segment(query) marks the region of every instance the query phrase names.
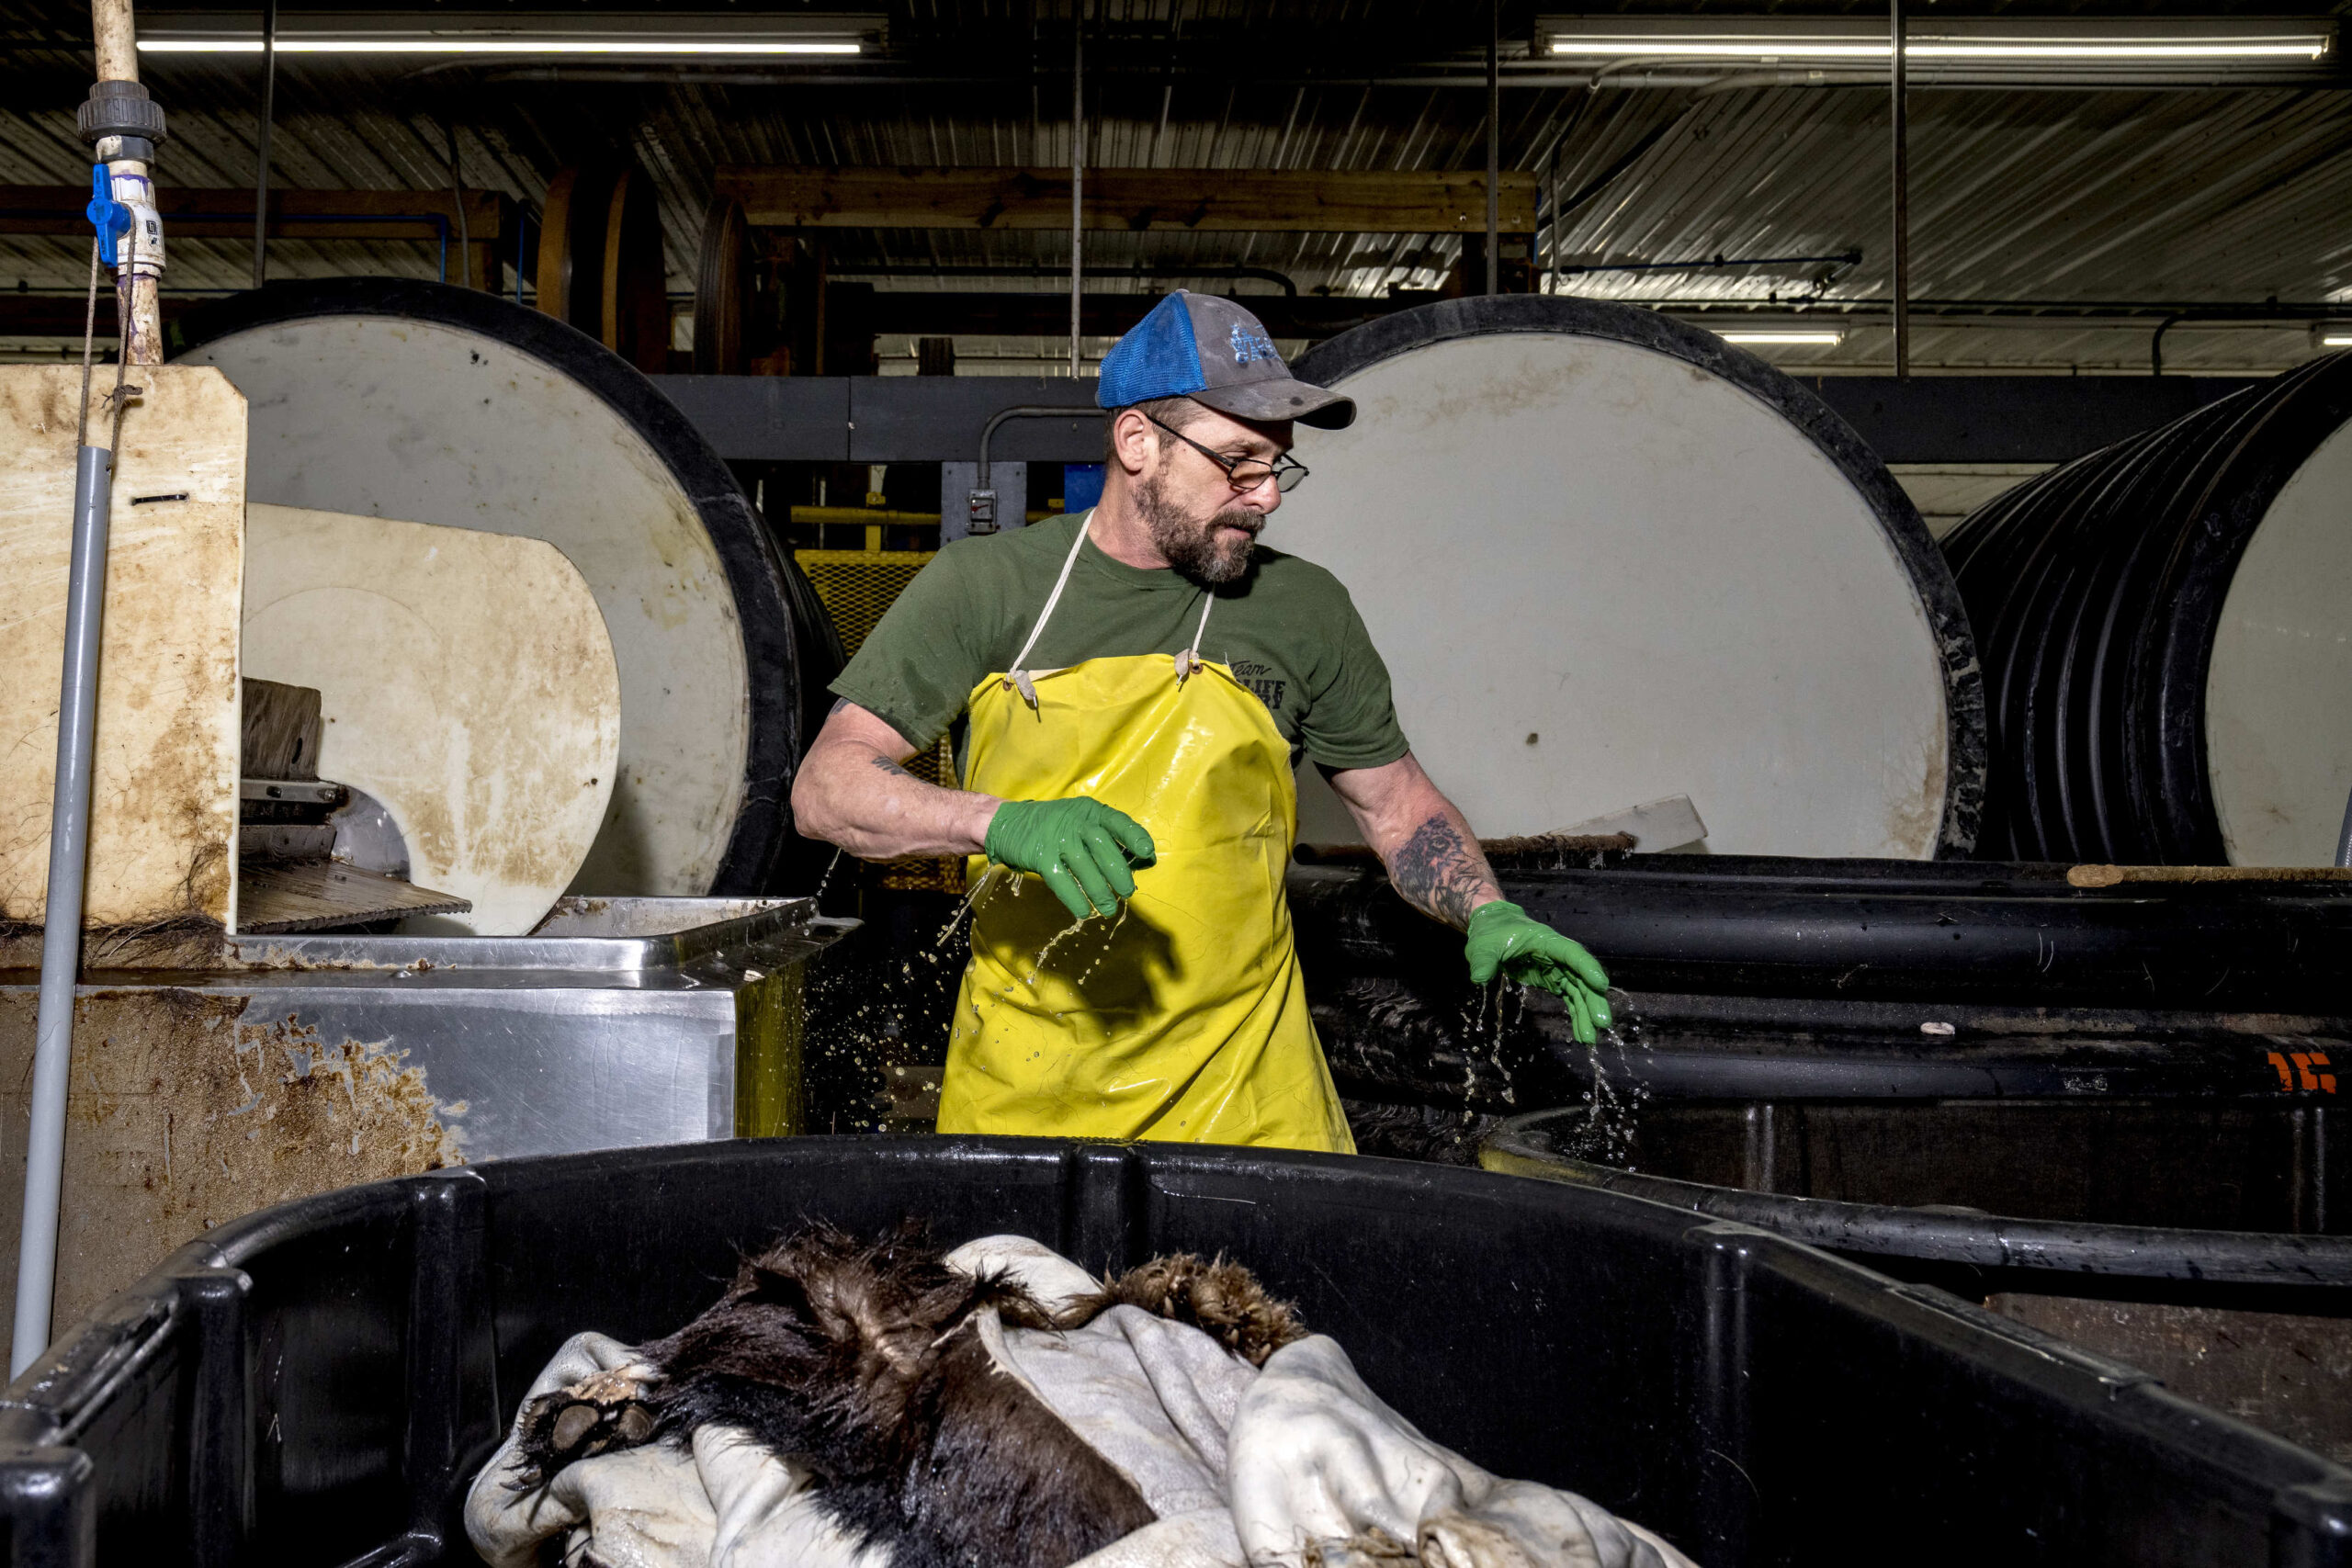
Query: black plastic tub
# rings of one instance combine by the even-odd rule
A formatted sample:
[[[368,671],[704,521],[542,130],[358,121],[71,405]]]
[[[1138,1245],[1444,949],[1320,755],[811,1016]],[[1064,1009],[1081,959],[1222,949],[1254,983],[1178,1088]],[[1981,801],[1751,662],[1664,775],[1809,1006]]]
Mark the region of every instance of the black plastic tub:
[[[1510,1119],[1487,1135],[1480,1158],[1487,1168],[1635,1196],[1823,1247],[1898,1278],[1935,1284],[2161,1376],[2173,1388],[2345,1461],[2352,1460],[2352,1118],[2328,1104],[2088,1099],[1649,1104],[1622,1121],[1576,1107]]]
[[[13,1528],[14,1562],[424,1563],[469,1559],[457,1521],[463,1486],[496,1441],[518,1393],[566,1336],[592,1326],[630,1339],[664,1333],[708,1303],[741,1247],[810,1214],[858,1228],[928,1215],[944,1238],[1025,1231],[1092,1268],[1124,1267],[1160,1250],[1228,1251],[1340,1340],[1381,1395],[1435,1437],[1498,1471],[1573,1487],[1662,1531],[1708,1566],[1885,1560],[2023,1564],[2352,1563],[2352,1472],[1931,1287],[1899,1283],[1778,1236],[1605,1191],[1388,1162],[1179,1146],[1071,1145],[1040,1141],[807,1138],[517,1161],[353,1189],[251,1216],[185,1248],[13,1384],[0,1424],[0,1491]]]

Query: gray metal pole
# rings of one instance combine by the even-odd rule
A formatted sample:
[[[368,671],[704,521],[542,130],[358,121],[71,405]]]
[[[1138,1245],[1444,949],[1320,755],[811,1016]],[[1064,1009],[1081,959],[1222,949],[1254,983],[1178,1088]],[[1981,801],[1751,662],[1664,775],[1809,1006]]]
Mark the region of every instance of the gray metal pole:
[[[255,197],[254,244],[252,275],[254,288],[262,288],[266,280],[266,232],[270,150],[274,120],[275,39],[277,0],[266,0],[263,15],[264,89],[258,134]]]
[[[1551,229],[1550,264],[1551,278],[1550,293],[1556,296],[1562,291],[1561,262],[1564,230],[1562,208],[1565,137],[1562,143],[1555,143],[1552,156],[1550,188]]]
[[[11,1354],[11,1378],[21,1373],[46,1349],[51,1335],[75,987],[79,965],[89,822],[98,661],[112,475],[110,450],[85,445],[78,448],[42,955],[25,1190]]]
[[[1904,0],[1890,0],[1893,164],[1892,293],[1895,376],[1906,378],[1910,373],[1909,273],[1908,230],[1906,78],[1906,28]]]
[[[1499,103],[1499,0],[1490,0],[1490,34],[1487,55],[1487,123],[1486,176],[1485,245],[1485,294],[1491,296],[1499,292],[1498,254]]]
[[[1084,0],[1074,0],[1072,187],[1070,231],[1070,292],[1069,370],[1073,379],[1080,375],[1080,347],[1082,277],[1082,186],[1084,161],[1083,78],[1083,37]]]

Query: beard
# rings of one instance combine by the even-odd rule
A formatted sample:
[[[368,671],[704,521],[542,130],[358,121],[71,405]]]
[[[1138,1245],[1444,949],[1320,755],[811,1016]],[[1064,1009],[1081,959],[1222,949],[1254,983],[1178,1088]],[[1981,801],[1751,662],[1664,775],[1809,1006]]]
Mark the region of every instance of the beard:
[[[1168,498],[1157,478],[1136,484],[1134,497],[1153,544],[1176,570],[1196,581],[1209,586],[1232,581],[1248,571],[1256,538],[1265,524],[1262,514],[1237,505],[1222,509],[1205,520],[1198,520],[1179,504]],[[1228,528],[1241,531],[1243,536],[1236,540],[1223,531]]]

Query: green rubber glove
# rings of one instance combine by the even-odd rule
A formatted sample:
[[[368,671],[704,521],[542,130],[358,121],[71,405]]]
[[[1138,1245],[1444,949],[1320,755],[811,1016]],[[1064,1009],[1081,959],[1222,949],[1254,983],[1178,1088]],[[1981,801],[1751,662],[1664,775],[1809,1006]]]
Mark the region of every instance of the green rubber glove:
[[[1611,1028],[1613,1019],[1606,996],[1609,981],[1606,973],[1586,948],[1526,914],[1521,907],[1505,900],[1495,900],[1474,909],[1466,928],[1466,953],[1473,982],[1483,986],[1499,972],[1518,983],[1544,989],[1560,997],[1569,1012],[1575,1039],[1580,1043],[1594,1044],[1600,1030]]]
[[[1156,858],[1156,848],[1148,832],[1132,818],[1094,799],[1082,796],[1059,800],[1006,802],[994,813],[985,836],[984,850],[989,859],[1017,870],[1037,874],[1077,919],[1116,914],[1120,899],[1133,897],[1136,887],[1128,864],[1147,865]]]

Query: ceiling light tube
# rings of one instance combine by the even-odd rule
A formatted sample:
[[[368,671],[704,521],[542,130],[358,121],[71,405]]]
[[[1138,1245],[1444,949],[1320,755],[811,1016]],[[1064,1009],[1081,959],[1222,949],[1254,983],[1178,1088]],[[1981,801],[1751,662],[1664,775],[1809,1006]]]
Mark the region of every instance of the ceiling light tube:
[[[1716,334],[1729,344],[1750,345],[1834,346],[1842,342],[1844,333],[1841,330],[1825,329],[1733,329],[1722,330]]]
[[[274,45],[281,54],[591,57],[650,59],[860,55],[881,38],[883,17],[876,15],[756,16],[744,17],[624,15],[543,16],[368,13],[280,13]],[[145,54],[259,54],[263,48],[258,13],[147,13],[140,17],[138,48]]]
[[[280,39],[276,39],[276,51],[286,54],[586,55],[636,57],[814,55],[857,55],[863,51],[859,42],[801,41],[722,43],[714,41],[648,39],[605,43],[523,38],[497,40],[414,39],[355,40]],[[261,40],[141,39],[138,46],[143,53],[262,53]]]
[[[2094,21],[2039,18],[1938,19],[1915,21],[1906,30],[1905,59],[1929,67],[2031,70],[2067,66],[2096,69],[2308,68],[2334,63],[2336,28],[2332,21],[2250,18],[2122,18]],[[1741,17],[1539,17],[1539,55],[1604,62],[1639,59],[1737,65],[1885,62],[1892,51],[1885,33],[1846,18]]]
[[[2326,39],[2315,36],[2224,42],[2203,40],[2129,41],[2088,39],[2075,41],[1906,39],[1905,60],[2007,62],[2062,61],[2071,62],[2210,61],[2246,59],[2320,61],[2329,52]],[[1744,63],[1792,61],[1886,61],[1892,53],[1888,41],[1731,39],[1691,41],[1663,39],[1594,40],[1555,39],[1551,46],[1553,54],[1600,58],[1702,59]]]

